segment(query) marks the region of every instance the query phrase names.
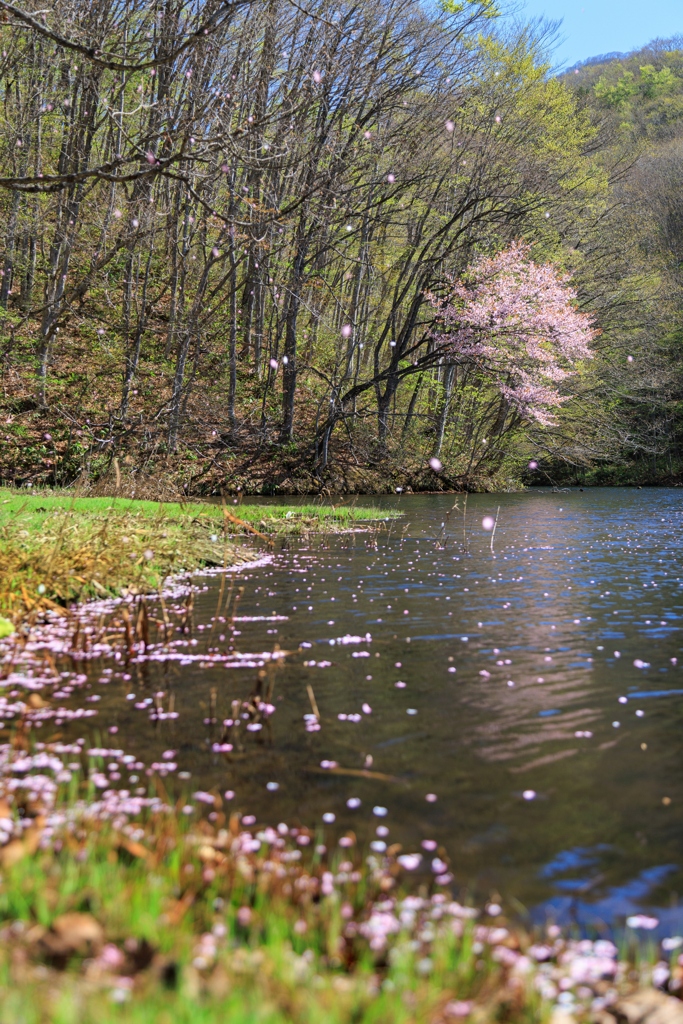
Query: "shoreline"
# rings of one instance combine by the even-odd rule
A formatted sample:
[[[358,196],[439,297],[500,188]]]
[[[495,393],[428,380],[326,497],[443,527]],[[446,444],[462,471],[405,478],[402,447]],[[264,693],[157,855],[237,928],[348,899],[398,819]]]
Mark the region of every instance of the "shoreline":
[[[396,844],[377,852],[360,847],[353,832],[333,837],[331,828],[258,821],[234,806],[234,793],[193,791],[172,751],[151,765],[130,756],[116,729],[95,745],[51,737],[49,727],[86,719],[96,721],[96,704],[66,711],[52,696],[87,686],[84,662],[95,658],[121,673],[147,638],[139,631],[145,594],[128,592],[63,609],[33,608],[21,632],[0,642],[1,712],[5,729],[0,756],[0,1001],[10,1015],[0,1021],[50,1019],[54,1005],[61,1006],[60,1024],[160,1020],[280,1024],[428,1022],[434,1024],[509,1022],[513,1024],[617,1024],[630,998],[683,1015],[683,1004],[674,995],[683,976],[678,939],[670,948],[618,950],[610,940],[582,938],[552,926],[528,932],[493,901],[480,910],[462,905],[451,893],[447,850],[435,846],[404,850]],[[195,589],[190,580],[225,570],[200,568],[175,579],[162,593],[174,625]],[[168,777],[179,777],[186,791],[174,806],[168,792]],[[176,714],[162,698],[149,711],[158,718]],[[651,919],[644,917],[631,934],[647,937]],[[256,669],[272,654],[249,655]],[[268,701],[249,714],[268,716]]]
[[[71,603],[98,597],[157,592],[166,578],[205,567],[228,568],[251,560],[259,545],[271,546],[277,538],[315,533],[328,534],[357,529],[381,528],[381,524],[396,517],[401,513],[354,506],[247,506],[201,503],[160,503],[123,498],[83,497],[67,492],[24,493],[0,488],[0,616],[17,621],[22,615],[66,607]],[[243,547],[243,541],[251,542],[252,548]]]

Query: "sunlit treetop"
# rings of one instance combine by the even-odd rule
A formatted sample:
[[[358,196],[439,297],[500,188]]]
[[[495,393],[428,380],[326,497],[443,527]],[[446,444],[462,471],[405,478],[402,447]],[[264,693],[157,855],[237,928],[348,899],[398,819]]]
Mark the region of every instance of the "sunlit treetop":
[[[440,0],[440,6],[443,12],[452,15],[460,14],[467,11],[489,18],[496,18],[500,16],[500,10],[496,5],[495,0],[459,0]]]

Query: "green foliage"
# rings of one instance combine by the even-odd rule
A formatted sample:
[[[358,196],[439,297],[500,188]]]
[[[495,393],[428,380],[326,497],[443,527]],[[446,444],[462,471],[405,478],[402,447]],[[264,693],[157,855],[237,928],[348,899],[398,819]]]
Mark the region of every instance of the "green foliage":
[[[620,76],[615,81],[613,68],[601,76],[593,87],[596,98],[607,106],[615,108],[623,108],[635,97],[640,96],[647,100],[652,100],[672,92],[681,85],[680,81],[670,68],[665,66],[659,70],[652,64],[639,66],[639,78],[630,70],[622,70]]]
[[[405,1024],[434,1019],[450,1000],[471,1001],[490,1019],[517,1024],[543,1024],[551,1008],[533,984],[509,985],[510,971],[494,956],[491,944],[474,943],[474,921],[453,919],[442,909],[431,914],[442,894],[414,901],[424,910],[412,911],[383,949],[372,951],[360,927],[376,908],[410,894],[409,884],[396,883],[400,873],[393,853],[383,862],[358,848],[330,854],[324,862],[313,846],[303,851],[291,835],[277,848],[267,839],[257,852],[231,845],[240,829],[237,816],[228,823],[221,809],[215,828],[205,820],[189,825],[182,815],[158,812],[142,820],[134,843],[113,825],[88,819],[65,832],[64,840],[4,868],[0,884],[0,1024],[38,1020],[52,1024],[203,1021],[212,1024],[228,1020],[237,1024]],[[70,947],[61,961],[50,955],[49,930],[70,914],[81,914],[100,937],[93,949]],[[60,808],[80,797],[92,800],[92,785],[75,769],[66,795],[61,793]],[[336,879],[333,893],[321,892],[320,879],[327,870]],[[529,945],[530,938],[510,934],[510,943]],[[355,868],[350,877],[340,865],[349,858]],[[88,769],[100,766],[91,758]]]
[[[482,14],[488,19],[494,19],[500,17],[500,9],[494,0],[461,0],[439,0],[439,6],[444,13],[454,15],[458,15],[470,10],[476,11],[477,14]]]
[[[623,107],[637,91],[637,86],[632,72],[625,70],[616,83],[611,83],[604,77],[600,78],[594,88],[596,97],[607,105],[613,107]]]
[[[642,93],[648,99],[652,99],[671,91],[679,84],[676,77],[669,67],[664,67],[658,71],[653,65],[649,64],[640,67],[641,82],[640,83]]]
[[[553,453],[555,479],[587,482],[674,482],[682,472],[679,456],[682,429],[680,384],[683,352],[669,341],[683,309],[683,222],[681,203],[680,147],[683,143],[683,50],[677,49],[680,39],[668,45],[657,42],[627,57],[584,65],[563,78],[582,111],[598,127],[595,143],[598,162],[603,168],[613,200],[611,208],[593,204],[594,223],[585,222],[580,244],[566,254],[583,294],[593,294],[602,334],[596,347],[597,357],[577,389],[575,403],[566,407],[563,426],[577,453],[563,469],[559,449]]]
[[[443,394],[447,359],[432,346],[433,317],[424,296],[481,254],[493,254],[519,239],[530,244],[534,255],[576,273],[582,305],[600,304],[607,290],[592,249],[616,197],[603,122],[627,141],[675,123],[683,65],[674,51],[598,68],[567,81],[552,77],[543,33],[532,25],[491,31],[499,11],[493,0],[446,0],[434,11],[413,0],[398,8],[365,2],[348,5],[345,48],[333,42],[335,27],[321,16],[306,48],[299,33],[291,46],[290,5],[279,1],[240,8],[228,32],[219,31],[206,55],[205,81],[231,81],[230,91],[198,105],[184,65],[157,76],[132,72],[121,86],[127,168],[144,172],[134,189],[116,181],[90,179],[70,229],[64,296],[55,300],[55,332],[43,347],[44,297],[55,284],[47,254],[59,250],[60,208],[69,190],[18,196],[15,230],[9,196],[0,200],[5,236],[15,232],[13,281],[6,349],[7,391],[0,480],[65,487],[79,480],[110,488],[116,458],[134,495],[216,494],[240,485],[247,494],[425,487],[425,469],[435,444],[441,444],[450,486],[513,486],[538,438],[517,422],[498,430],[499,413],[486,378],[460,366],[451,405]],[[7,59],[22,71],[7,101],[0,151],[14,167],[20,127],[27,140],[26,157],[46,174],[58,173],[62,151],[92,131],[91,163],[110,158],[111,139],[103,122],[70,122],[59,105],[41,112],[41,133],[29,129],[35,78],[43,75],[21,34]],[[178,168],[158,168],[150,151],[189,138]],[[60,47],[49,42],[44,91],[57,90]],[[132,24],[141,53],[154,36],[146,7]],[[120,18],[110,18],[106,46],[114,53],[123,45]],[[149,143],[149,112],[174,109],[178,123],[155,119],[156,143]],[[573,444],[561,427],[541,444],[573,453]],[[105,68],[97,85],[104,95],[119,87],[117,75]],[[296,376],[282,342],[293,322]],[[73,68],[73,87],[85,89],[86,62]],[[283,408],[292,397],[292,430],[284,429]],[[162,81],[171,91],[161,107],[153,102]],[[31,302],[18,295],[33,273]],[[305,26],[324,3],[299,13]]]

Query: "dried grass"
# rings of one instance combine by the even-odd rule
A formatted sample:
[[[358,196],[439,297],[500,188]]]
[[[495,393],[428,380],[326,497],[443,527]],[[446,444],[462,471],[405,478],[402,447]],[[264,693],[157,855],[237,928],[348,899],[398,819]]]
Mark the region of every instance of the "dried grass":
[[[67,492],[28,493],[0,488],[0,613],[15,618],[35,609],[65,605],[83,599],[128,592],[140,594],[156,590],[167,576],[206,565],[227,567],[248,560],[254,554],[240,545],[240,536],[268,545],[274,536],[312,532],[331,533],[367,525],[396,517],[394,512],[350,506],[308,505],[297,506],[167,503],[111,497],[83,496]]]
[[[227,539],[212,520],[189,517],[179,521],[160,515],[154,520],[142,513],[113,511],[86,515],[81,510],[55,509],[43,515],[30,511],[0,521],[0,610],[14,619],[31,610],[124,592],[143,593],[157,590],[168,575],[207,565],[233,565],[248,558],[249,554]]]

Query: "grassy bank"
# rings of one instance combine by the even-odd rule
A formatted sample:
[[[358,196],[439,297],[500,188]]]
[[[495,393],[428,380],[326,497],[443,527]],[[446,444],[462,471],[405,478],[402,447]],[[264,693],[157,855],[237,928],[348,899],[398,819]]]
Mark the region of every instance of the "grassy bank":
[[[275,506],[161,503],[104,497],[80,497],[64,492],[27,493],[0,488],[0,613],[13,616],[37,607],[124,592],[154,592],[168,575],[194,569],[204,565],[231,566],[254,556],[238,539],[247,536],[263,544],[280,535],[308,532],[337,532],[394,514],[368,508],[309,505],[293,507]]]
[[[112,822],[73,817],[70,828],[52,833],[46,850],[34,850],[43,823],[40,817],[0,853],[0,1024],[110,1024],[195,1024],[442,1024],[573,1024],[607,1024],[641,1019],[623,1012],[629,998],[639,1000],[655,1014],[642,1019],[678,1024],[681,1002],[649,987],[656,949],[630,957],[605,940],[574,940],[553,927],[531,934],[509,922],[498,905],[479,912],[454,901],[448,888],[425,876],[415,883],[397,844],[378,856],[359,849],[352,834],[339,838],[302,828],[266,827],[227,812],[216,794],[212,822],[201,817],[196,805],[158,810],[133,826],[119,813]],[[674,980],[680,971],[675,954],[666,954]],[[70,795],[87,788],[87,779],[73,780]],[[89,802],[98,799],[90,786]]]
[[[150,826],[153,836],[132,839],[108,825],[75,832],[59,852],[37,853],[4,871],[0,888],[0,1022],[57,1021],[61,1024],[127,1021],[147,1024],[229,1020],[233,1024],[331,1024],[447,1021],[471,1015],[476,1003],[487,1019],[542,1024],[550,1009],[529,977],[513,977],[513,963],[503,963],[489,937],[476,946],[479,927],[466,911],[436,891],[410,897],[402,888],[396,854],[365,862],[356,849],[323,851],[321,838],[303,829],[244,828],[237,819],[182,827],[175,816],[158,814]],[[499,922],[511,954],[518,955],[519,940]]]

